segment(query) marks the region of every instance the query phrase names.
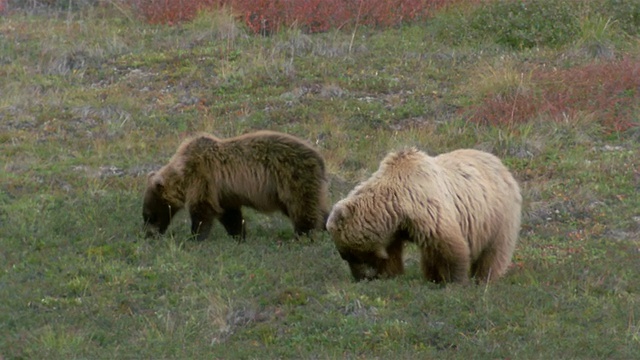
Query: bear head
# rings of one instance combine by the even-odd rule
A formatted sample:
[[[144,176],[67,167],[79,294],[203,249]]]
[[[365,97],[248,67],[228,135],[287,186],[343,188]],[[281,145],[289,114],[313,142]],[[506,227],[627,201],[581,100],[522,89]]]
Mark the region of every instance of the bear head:
[[[381,234],[370,227],[372,223],[367,218],[368,214],[363,214],[361,209],[353,204],[342,201],[336,204],[332,210],[327,221],[326,227],[332,238],[342,259],[348,263],[352,275],[356,281],[371,280],[390,275],[389,257]]]
[[[172,218],[182,207],[178,202],[168,200],[166,181],[165,177],[161,173],[152,172],[148,174],[147,182],[147,186],[144,197],[143,206],[143,214],[144,226],[147,237],[165,233],[170,223]]]
[[[386,270],[388,257],[385,250],[383,249],[376,253],[366,252],[350,249],[339,250],[340,257],[348,263],[353,278],[357,281],[368,280],[372,280],[389,276]]]

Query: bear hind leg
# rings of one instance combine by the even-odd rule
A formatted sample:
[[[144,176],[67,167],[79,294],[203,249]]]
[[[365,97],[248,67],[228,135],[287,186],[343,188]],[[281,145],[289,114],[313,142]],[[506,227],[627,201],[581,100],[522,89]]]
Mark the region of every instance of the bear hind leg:
[[[421,264],[424,276],[427,280],[439,283],[452,283],[450,282],[465,284],[468,282],[470,269],[469,249],[461,237],[442,237],[440,240],[440,247],[437,251],[428,248],[422,249],[422,255]]]
[[[284,209],[283,213],[288,216],[293,224],[295,233],[297,237],[305,235],[309,235],[310,232],[315,229],[320,229],[322,228],[318,220],[318,215],[316,217],[317,209],[310,205],[305,206],[288,207],[288,209]]]
[[[321,230],[325,228],[326,220],[328,218],[329,210],[323,208],[320,194],[317,189],[298,189],[296,191],[289,189],[288,191],[298,194],[295,197],[290,195],[282,196],[287,193],[281,191],[279,194],[282,213],[289,217],[294,227],[294,231],[297,237],[304,235],[308,235],[312,230]]]
[[[240,208],[233,209],[225,209],[219,219],[228,234],[229,235],[239,240],[244,241],[246,237],[246,225]]]
[[[512,252],[514,251],[507,249],[501,249],[494,247],[489,247],[483,251],[478,259],[473,263],[471,271],[473,276],[477,282],[489,282],[497,279],[503,275],[507,270],[511,262]]]

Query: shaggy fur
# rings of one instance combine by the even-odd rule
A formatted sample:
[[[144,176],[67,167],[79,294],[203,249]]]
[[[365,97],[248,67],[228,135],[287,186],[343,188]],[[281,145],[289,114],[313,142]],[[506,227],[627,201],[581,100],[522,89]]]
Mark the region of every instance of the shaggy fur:
[[[328,212],[328,194],[324,160],[318,152],[301,140],[286,134],[268,131],[260,131],[228,139],[219,139],[209,134],[202,134],[183,142],[169,162],[158,171],[149,173],[143,208],[143,216],[148,236],[166,231],[174,214],[186,206],[190,214],[192,234],[196,235],[198,240],[206,239],[216,218],[221,222],[229,235],[244,239],[246,231],[241,208],[247,206],[262,212],[280,211],[291,219],[296,235],[306,234],[314,229],[323,229]]]
[[[424,276],[428,281],[466,283],[471,275],[481,282],[496,279],[505,273],[510,264],[520,228],[522,199],[517,182],[498,158],[488,153],[467,149],[459,150],[433,157],[415,149],[409,149],[387,155],[376,172],[367,180],[356,187],[349,195],[334,206],[327,222],[327,227],[342,258],[347,261],[356,280],[390,277],[403,273],[403,242],[415,242],[421,251],[421,265]]]

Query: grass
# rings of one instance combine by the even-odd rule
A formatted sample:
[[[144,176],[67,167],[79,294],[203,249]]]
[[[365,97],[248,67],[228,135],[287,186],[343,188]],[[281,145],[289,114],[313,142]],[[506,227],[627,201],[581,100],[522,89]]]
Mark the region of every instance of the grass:
[[[602,1],[588,1],[578,11],[576,33],[562,33],[564,42],[514,48],[474,28],[471,42],[442,36],[445,24],[454,30],[479,21],[472,8],[454,8],[429,22],[381,30],[362,26],[353,31],[308,34],[292,28],[266,37],[253,35],[229,14],[204,13],[191,22],[173,26],[141,24],[121,8],[100,7],[56,13],[19,11],[5,14],[0,25],[0,275],[0,359],[139,358],[566,358],[633,359],[640,347],[640,196],[640,156],[636,78],[639,50],[637,37],[617,13],[597,13]],[[465,147],[480,148],[500,156],[520,182],[525,200],[521,235],[511,271],[499,282],[485,286],[438,286],[422,281],[416,249],[407,247],[407,274],[394,280],[354,283],[326,232],[296,242],[287,218],[248,212],[248,241],[236,244],[218,225],[207,242],[191,242],[187,214],[180,214],[165,237],[145,240],[142,231],[141,203],[146,173],[163,165],[186,135],[201,130],[228,137],[256,129],[274,129],[296,135],[315,143],[326,159],[330,175],[332,201],[336,201],[374,171],[387,151],[413,145],[435,154]],[[546,100],[566,112],[529,112],[529,107],[514,107],[514,99]],[[490,105],[507,111],[503,121],[480,121],[474,112]],[[559,96],[551,97],[546,79],[555,73],[564,81],[552,83]],[[522,40],[546,36],[504,30],[500,34],[519,34]]]

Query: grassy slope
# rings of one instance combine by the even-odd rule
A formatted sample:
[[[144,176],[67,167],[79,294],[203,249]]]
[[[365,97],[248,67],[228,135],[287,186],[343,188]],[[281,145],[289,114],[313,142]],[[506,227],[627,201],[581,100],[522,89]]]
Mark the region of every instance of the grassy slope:
[[[489,45],[454,45],[434,40],[427,25],[385,31],[307,35],[292,31],[267,38],[248,36],[226,16],[200,18],[193,23],[174,27],[148,27],[119,16],[65,13],[62,17],[12,15],[0,22],[0,225],[0,358],[278,358],[434,358],[632,358],[640,347],[640,286],[639,275],[640,185],[638,133],[605,133],[589,113],[559,124],[537,119],[523,125],[488,127],[469,124],[457,109],[478,99],[473,94],[488,82],[482,63],[500,69],[509,64],[543,63],[555,66],[591,61],[584,57],[565,57],[574,50],[535,50],[515,52]],[[264,128],[290,132],[316,143],[327,159],[332,179],[332,197],[336,201],[375,169],[379,161],[391,149],[414,144],[434,154],[462,147],[482,148],[501,156],[521,182],[526,202],[523,229],[512,271],[503,280],[487,287],[434,286],[421,281],[415,249],[408,247],[407,275],[393,280],[354,284],[326,233],[313,240],[293,241],[291,227],[285,218],[250,213],[248,242],[237,245],[218,226],[208,242],[188,241],[188,224],[183,213],[165,238],[148,240],[141,237],[141,196],[146,173],[165,163],[185,134],[205,130],[225,137]],[[637,56],[637,39],[628,39],[619,50]]]

